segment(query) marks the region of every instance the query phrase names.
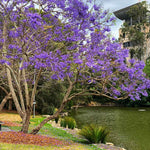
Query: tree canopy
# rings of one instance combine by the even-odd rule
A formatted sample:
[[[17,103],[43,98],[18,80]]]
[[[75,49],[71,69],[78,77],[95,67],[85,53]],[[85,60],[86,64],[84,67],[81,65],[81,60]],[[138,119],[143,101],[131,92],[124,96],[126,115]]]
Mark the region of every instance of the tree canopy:
[[[114,38],[110,38],[109,34],[110,30],[109,26],[113,24],[114,18],[109,15],[108,12],[95,4],[90,0],[86,2],[79,0],[29,0],[2,0],[0,3],[0,47],[1,51],[0,56],[1,80],[0,84],[4,87],[9,87],[10,92],[17,110],[23,121],[22,132],[28,132],[30,115],[32,111],[33,103],[38,83],[40,78],[43,78],[45,81],[51,79],[62,82],[67,82],[67,89],[59,109],[55,114],[45,119],[38,127],[31,132],[35,135],[45,123],[58,116],[60,112],[64,109],[65,104],[73,98],[77,96],[86,95],[96,95],[108,97],[117,100],[129,97],[132,99],[140,99],[140,94],[147,96],[146,90],[150,85],[143,72],[144,64],[143,62],[131,60],[132,67],[128,67],[125,63],[125,59],[129,54],[129,50],[121,48],[120,44],[116,43]],[[77,89],[75,93],[71,93],[73,89]],[[38,7],[39,11],[35,11]],[[80,89],[77,88],[80,84]]]

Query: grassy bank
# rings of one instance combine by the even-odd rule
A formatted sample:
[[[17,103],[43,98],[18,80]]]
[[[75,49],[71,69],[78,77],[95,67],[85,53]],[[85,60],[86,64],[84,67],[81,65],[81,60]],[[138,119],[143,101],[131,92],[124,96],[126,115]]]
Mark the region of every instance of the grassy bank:
[[[36,150],[40,149],[54,150],[52,149],[59,150],[71,150],[69,149],[78,150],[102,150],[96,147],[97,146],[85,144],[85,142],[83,139],[79,139],[68,133],[64,130],[50,126],[52,125],[48,123],[43,126],[43,127],[39,132],[38,134],[48,136],[46,137],[56,138],[61,141],[66,141],[70,143],[69,145],[58,145],[60,146],[54,145],[42,146],[34,145],[22,144],[8,143],[10,144],[0,142],[0,149],[7,150],[9,149],[14,150],[28,149],[32,150],[36,149]],[[4,123],[4,126],[6,126],[10,129],[14,131],[19,131],[21,128],[22,127],[17,124],[20,124],[20,120],[17,114],[5,113],[1,113],[0,116],[0,120],[8,123],[6,125]],[[29,132],[45,118],[37,115],[35,118],[31,118],[30,123]],[[18,119],[18,120],[16,119],[17,117]],[[10,122],[10,125],[9,123],[7,122]],[[12,122],[13,125],[11,125]],[[34,141],[34,136],[33,139]]]

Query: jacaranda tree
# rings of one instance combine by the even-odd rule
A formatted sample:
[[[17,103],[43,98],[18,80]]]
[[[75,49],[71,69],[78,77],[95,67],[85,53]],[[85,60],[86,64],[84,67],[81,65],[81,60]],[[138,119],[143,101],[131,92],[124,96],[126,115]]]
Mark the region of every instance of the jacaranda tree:
[[[47,81],[50,78],[63,82],[67,82],[68,86],[60,107],[57,112],[41,122],[31,133],[35,134],[40,130],[42,126],[50,120],[57,117],[64,108],[65,104],[76,96],[89,95],[96,95],[103,96],[118,100],[119,99],[124,99],[128,97],[132,99],[140,99],[140,94],[147,96],[145,89],[150,87],[149,80],[145,78],[145,74],[143,72],[144,63],[143,62],[131,60],[132,67],[128,67],[124,62],[129,53],[127,49],[122,49],[120,45],[114,42],[115,40],[110,38],[109,31],[110,31],[109,27],[113,22],[114,18],[109,15],[107,11],[103,11],[101,7],[94,4],[89,0],[85,3],[80,0],[9,0],[1,0],[0,5],[0,47],[1,51],[0,56],[1,78],[0,83],[3,88],[9,88],[10,92],[7,92],[13,99],[17,110],[23,121],[22,131],[27,134],[28,130],[30,117],[32,111],[33,103],[39,79],[42,78]],[[72,91],[77,91],[73,93]]]

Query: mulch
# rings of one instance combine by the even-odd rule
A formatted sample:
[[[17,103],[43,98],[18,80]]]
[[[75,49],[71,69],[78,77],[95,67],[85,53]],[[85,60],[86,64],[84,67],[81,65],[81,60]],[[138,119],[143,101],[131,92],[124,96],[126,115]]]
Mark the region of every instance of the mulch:
[[[50,146],[48,145],[55,146],[67,146],[72,144],[71,142],[63,140],[58,140],[60,139],[53,138],[46,136],[39,135],[25,134],[21,132],[15,132],[12,131],[8,132],[0,132],[0,143],[6,143],[21,144],[31,144],[41,146]]]
[[[19,123],[8,121],[1,121],[3,122],[3,126],[12,126],[10,127],[15,126],[23,126]]]

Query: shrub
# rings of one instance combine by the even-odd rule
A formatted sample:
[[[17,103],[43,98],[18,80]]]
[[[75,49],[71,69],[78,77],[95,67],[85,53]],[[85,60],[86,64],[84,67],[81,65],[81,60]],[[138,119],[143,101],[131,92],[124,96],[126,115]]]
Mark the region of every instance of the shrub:
[[[61,119],[60,126],[66,128],[67,125],[66,124],[65,120],[63,119]]]
[[[76,122],[74,118],[70,117],[64,117],[66,118],[62,119],[60,123],[61,127],[66,127],[64,128],[68,127],[70,129],[74,129],[76,126]]]
[[[89,143],[101,143],[99,142],[104,143],[106,142],[106,139],[109,133],[106,129],[105,127],[99,126],[92,124],[88,125],[87,125],[83,127],[79,133],[81,135],[88,140]]]
[[[76,126],[76,122],[74,118],[70,117],[66,117],[65,119],[67,123],[69,129],[74,129]]]

